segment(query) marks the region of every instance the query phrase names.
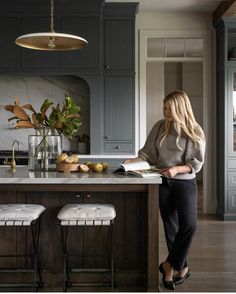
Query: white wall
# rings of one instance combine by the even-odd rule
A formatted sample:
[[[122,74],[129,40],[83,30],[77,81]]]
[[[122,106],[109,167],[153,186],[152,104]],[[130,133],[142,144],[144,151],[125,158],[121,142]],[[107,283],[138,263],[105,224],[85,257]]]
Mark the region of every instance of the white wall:
[[[202,29],[207,30],[212,28],[212,16],[208,14],[182,13],[168,13],[142,12],[138,12],[136,19],[136,24],[137,30],[150,29],[161,29],[159,30],[168,29],[189,29],[187,30],[196,29]]]

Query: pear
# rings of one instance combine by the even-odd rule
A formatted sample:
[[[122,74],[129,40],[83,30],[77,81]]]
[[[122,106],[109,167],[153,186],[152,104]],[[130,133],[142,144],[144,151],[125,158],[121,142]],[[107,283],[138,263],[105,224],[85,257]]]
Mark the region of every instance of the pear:
[[[63,153],[59,155],[57,159],[57,162],[62,163],[60,162],[64,162],[67,158],[69,156],[65,153]]]
[[[101,162],[101,163],[103,167],[103,171],[107,171],[107,170],[109,166],[107,162]]]

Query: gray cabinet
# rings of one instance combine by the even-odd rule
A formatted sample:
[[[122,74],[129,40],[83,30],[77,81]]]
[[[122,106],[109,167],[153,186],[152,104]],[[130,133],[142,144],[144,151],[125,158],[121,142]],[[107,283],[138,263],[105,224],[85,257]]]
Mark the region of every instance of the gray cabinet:
[[[130,71],[134,70],[134,22],[131,20],[114,20],[109,19],[104,21],[104,70],[108,72],[111,71],[118,70],[123,72],[126,71]]]
[[[104,37],[103,44],[103,64],[104,88],[103,109],[104,113],[103,140],[103,150],[104,154],[125,154],[134,153],[135,137],[135,95],[134,91],[135,71],[135,16],[137,11],[138,3],[105,3],[103,9],[104,22],[103,23],[103,33]]]
[[[72,70],[81,70],[85,71],[92,70],[99,70],[100,63],[101,57],[101,52],[99,44],[100,32],[101,26],[99,17],[64,17],[61,20],[61,28],[62,32],[69,32],[76,35],[80,36],[88,41],[88,46],[85,48],[79,50],[63,52],[61,54],[61,69]]]
[[[217,28],[217,212],[223,220],[236,220],[236,19],[225,20],[218,24]]]
[[[36,71],[39,70],[53,70],[55,71],[58,67],[58,52],[43,51],[37,50],[32,50],[25,48],[20,47],[20,70]],[[48,17],[21,17],[20,22],[20,34],[22,35],[30,33],[41,32],[46,32],[50,30]],[[55,25],[57,28],[57,23],[55,19]]]
[[[17,70],[18,66],[18,49],[16,45],[15,44],[15,39],[17,38],[18,34],[18,18],[16,17],[1,17],[0,20],[1,45],[0,64],[0,70],[4,71],[7,70],[11,71],[12,70]]]
[[[90,103],[90,149],[92,154],[124,154],[134,152],[135,98],[134,84],[135,80],[135,19],[138,3],[107,3],[103,0],[80,0],[60,1],[55,4],[55,31],[78,35],[85,38],[88,42],[88,47],[75,51],[63,52],[32,50],[15,45],[15,40],[18,36],[29,33],[48,32],[50,28],[49,1],[44,2],[30,6],[28,0],[13,0],[9,3],[0,1],[0,29],[3,39],[0,50],[0,70],[1,74],[25,75],[38,75],[42,76],[53,75],[75,76],[85,80],[88,84]]]
[[[104,79],[104,153],[129,153],[133,151],[134,129],[134,85],[132,76],[125,77],[113,76],[106,76]]]

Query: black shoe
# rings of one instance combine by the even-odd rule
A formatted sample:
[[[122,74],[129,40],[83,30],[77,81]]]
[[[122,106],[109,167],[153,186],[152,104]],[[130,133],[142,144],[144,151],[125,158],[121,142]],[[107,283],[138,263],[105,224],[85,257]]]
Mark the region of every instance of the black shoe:
[[[188,269],[188,272],[182,277],[177,277],[179,276],[174,277],[174,281],[175,285],[178,285],[183,283],[185,279],[186,279],[190,276],[190,272]]]
[[[166,274],[163,267],[163,263],[161,263],[159,267],[159,271],[163,274],[163,278],[162,279],[164,287],[169,289],[171,290],[175,290],[175,284],[173,280],[169,281],[167,281],[165,280]]]

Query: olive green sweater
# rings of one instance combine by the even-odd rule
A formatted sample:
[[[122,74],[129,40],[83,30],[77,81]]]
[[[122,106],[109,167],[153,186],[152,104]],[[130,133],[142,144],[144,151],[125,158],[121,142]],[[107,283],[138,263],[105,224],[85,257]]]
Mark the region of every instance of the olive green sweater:
[[[176,144],[177,132],[173,127],[171,132],[164,140],[160,147],[160,142],[162,138],[161,135],[164,131],[164,120],[159,120],[154,126],[148,136],[143,148],[139,150],[138,154],[143,160],[147,161],[150,165],[154,165],[158,168],[162,169],[175,166],[188,165],[191,169],[191,173],[182,174],[178,174],[173,178],[178,179],[190,179],[195,178],[195,174],[200,171],[204,162],[205,146],[205,141],[202,141],[201,145],[195,146],[192,140],[191,140],[185,135],[181,135],[179,141],[179,145],[182,149],[181,151]]]

